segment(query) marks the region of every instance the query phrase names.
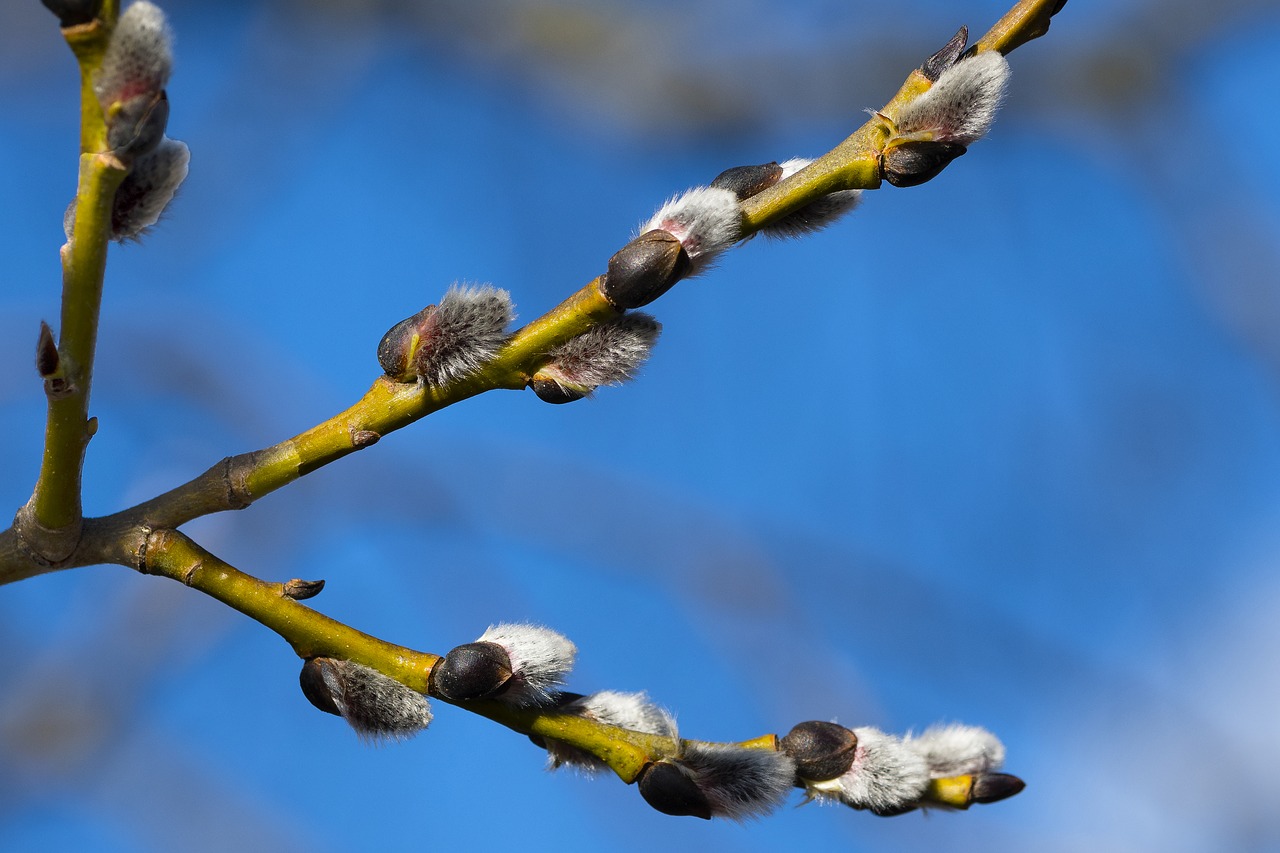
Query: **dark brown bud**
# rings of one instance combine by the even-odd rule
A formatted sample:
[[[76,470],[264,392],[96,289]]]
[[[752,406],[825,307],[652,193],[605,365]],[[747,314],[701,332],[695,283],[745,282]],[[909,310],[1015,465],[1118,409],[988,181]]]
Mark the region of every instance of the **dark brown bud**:
[[[305,662],[300,674],[300,685],[305,696],[317,709],[338,716],[343,716],[335,697],[334,690],[339,678],[334,668],[334,661],[326,658],[313,658]]]
[[[69,27],[90,22],[95,19],[102,5],[102,0],[42,0],[43,5],[59,18],[59,23],[62,28]]]
[[[920,68],[921,72],[930,80],[936,82],[943,71],[955,64],[964,50],[968,39],[968,26],[962,26],[958,32],[942,48],[927,59]]]
[[[755,195],[772,186],[781,179],[783,172],[782,168],[776,161],[761,165],[733,167],[722,172],[709,185],[714,188],[728,189],[736,194],[740,201]]]
[[[909,813],[917,810],[918,806],[906,804],[908,805],[903,805],[879,808],[869,808],[868,810],[873,814],[880,817],[893,817]]]
[[[38,373],[42,379],[48,379],[58,372],[60,365],[60,357],[51,328],[46,322],[42,321],[36,351],[36,365]]]
[[[966,153],[966,146],[953,142],[915,140],[892,145],[884,150],[881,160],[881,171],[885,180],[896,187],[910,187],[925,183],[937,175],[953,160]]]
[[[159,93],[145,92],[121,102],[113,108],[107,119],[107,144],[114,154],[126,162],[155,150],[165,135],[170,108],[166,92],[162,89]]]
[[[529,386],[540,399],[546,402],[554,404],[562,404],[584,399],[587,395],[586,391],[563,385],[554,379],[538,374],[529,381]]]
[[[414,364],[414,357],[428,331],[430,321],[436,310],[436,305],[429,305],[421,311],[395,324],[382,338],[377,349],[377,357],[386,375],[394,380],[402,382],[410,382],[416,380],[417,374]]]
[[[797,725],[785,736],[779,740],[779,749],[795,760],[798,778],[815,782],[835,779],[847,773],[855,758],[858,739],[853,731],[837,724],[823,721],[808,721]]]
[[[511,678],[512,670],[510,656],[499,644],[481,641],[461,645],[453,649],[432,668],[429,685],[431,694],[455,702],[490,697],[501,692]]]
[[[357,449],[363,449],[377,443],[382,436],[376,431],[361,429],[351,429],[352,446]]]
[[[971,803],[993,803],[1013,796],[1025,789],[1025,782],[1020,778],[1010,774],[998,773],[988,773],[975,776],[970,796]]]
[[[609,261],[607,275],[599,286],[601,292],[612,305],[620,310],[636,308],[652,302],[663,294],[692,269],[692,262],[679,240],[667,231],[655,229],[640,235],[617,252]]]
[[[638,779],[639,791],[647,803],[661,813],[676,816],[693,816],[708,820],[712,817],[711,807],[705,795],[693,779],[676,764],[665,760],[646,765]]]
[[[299,601],[309,599],[319,594],[325,586],[325,580],[309,581],[295,578],[288,581],[282,586],[282,595],[288,598]]]

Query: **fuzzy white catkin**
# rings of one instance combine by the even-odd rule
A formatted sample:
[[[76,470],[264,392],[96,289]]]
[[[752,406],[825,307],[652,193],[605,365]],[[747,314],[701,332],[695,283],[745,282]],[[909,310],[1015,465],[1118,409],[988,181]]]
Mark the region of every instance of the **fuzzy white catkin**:
[[[918,735],[908,735],[903,744],[920,756],[926,763],[932,778],[942,778],[961,775],[986,773],[997,770],[1002,766],[1005,756],[1004,746],[994,734],[980,727],[957,724],[930,727]]]
[[[504,623],[490,626],[478,641],[493,643],[503,648],[510,659],[512,674],[506,690],[494,698],[509,704],[526,707],[547,705],[553,701],[556,688],[562,685],[576,658],[577,647],[564,636],[550,629],[537,625]]]
[[[844,190],[830,193],[814,201],[761,229],[761,233],[769,237],[785,239],[802,237],[824,229],[857,207],[861,196],[861,190]],[[782,171],[778,181],[787,179],[814,161],[804,158],[792,158],[780,164]]]
[[[608,725],[670,739],[674,745],[679,734],[674,718],[669,712],[650,701],[644,692],[601,691],[574,700],[558,708],[560,712],[580,716]],[[552,769],[567,765],[592,773],[606,769],[607,765],[594,756],[579,749],[555,740],[547,740],[549,762]]]
[[[858,739],[853,765],[833,786],[824,785],[824,790],[810,791],[820,797],[833,795],[851,806],[876,810],[887,810],[909,805],[918,801],[926,789],[930,778],[928,766],[923,758],[905,746],[900,739],[870,727],[853,729]]]
[[[591,389],[604,385],[618,385],[630,379],[648,357],[660,333],[661,326],[651,315],[633,312],[608,322],[602,323],[560,345],[550,355],[548,366],[575,385]]]
[[[405,739],[411,737],[427,727],[433,717],[427,699],[407,686],[371,668],[349,661],[342,661],[325,670],[324,679],[340,714],[362,738],[372,741]]]
[[[985,51],[956,63],[944,71],[930,89],[902,108],[897,118],[898,132],[903,135],[926,133],[934,139],[968,145],[986,135],[994,120],[1005,93],[1011,69],[1003,55],[996,51]]]
[[[717,256],[737,242],[741,236],[741,213],[737,196],[732,190],[713,187],[698,187],[687,191],[667,201],[639,230],[641,234],[657,228],[666,231],[678,239],[692,262],[694,274],[708,267]]]
[[[144,0],[131,4],[119,17],[95,80],[95,91],[104,108],[114,103],[145,92],[157,92],[166,87],[172,68],[173,58],[170,32],[164,13],[155,5]]]
[[[431,330],[421,344],[415,363],[416,370],[428,385],[440,386],[472,374],[493,358],[509,337],[507,329],[514,319],[514,309],[508,292],[488,285],[462,286],[454,284],[444,295],[431,319]]]
[[[695,783],[706,798],[713,815],[739,820],[762,816],[773,811],[784,802],[796,779],[796,768],[793,760],[784,753],[772,750],[753,749],[723,744],[694,744],[689,745],[679,760],[679,764],[692,773]]]
[[[155,149],[135,160],[113,199],[111,237],[119,242],[139,237],[157,222],[187,176],[189,164],[189,149],[184,143],[165,137]]]

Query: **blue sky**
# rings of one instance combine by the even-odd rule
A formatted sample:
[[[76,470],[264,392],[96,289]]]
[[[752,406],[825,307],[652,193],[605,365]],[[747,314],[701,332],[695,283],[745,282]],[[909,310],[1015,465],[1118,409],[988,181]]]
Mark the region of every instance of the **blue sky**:
[[[745,826],[662,817],[620,783],[550,773],[524,738],[444,705],[428,731],[408,744],[371,749],[300,697],[296,660],[274,634],[177,585],[106,566],[39,578],[0,591],[0,684],[0,850],[421,850],[481,843],[539,849],[872,850],[1266,850],[1280,844],[1270,793],[1277,758],[1280,574],[1280,306],[1275,287],[1280,167],[1269,155],[1277,118],[1256,101],[1279,87],[1280,14],[1272,3],[1236,3],[1210,22],[1177,4],[1163,19],[1136,3],[1077,3],[1058,16],[1048,37],[1013,54],[1012,94],[991,135],[929,185],[870,193],[853,217],[804,242],[750,242],[651,306],[665,333],[638,381],[569,407],[545,406],[530,393],[493,393],[441,412],[236,514],[199,520],[189,531],[226,560],[265,578],[325,577],[317,609],[391,641],[440,653],[502,620],[547,623],[580,645],[573,690],[648,690],[694,738],[740,740],[816,718],[901,732],[956,719],[999,733],[1028,789],[1014,800],[966,812],[886,819],[812,804]],[[112,249],[92,410],[101,420],[86,466],[86,509],[107,513],[185,481],[222,456],[272,445],[347,406],[373,381],[381,333],[461,280],[508,288],[529,321],[590,279],[664,198],[738,164],[821,154],[858,125],[910,68],[966,21],[978,32],[1003,11],[1002,3],[520,4],[439,6],[440,20],[298,12],[300,4],[167,5],[179,42],[169,132],[192,147],[191,176],[164,222],[141,244]],[[38,465],[44,403],[29,362],[39,318],[56,319],[62,211],[75,182],[75,69],[49,17],[35,2],[0,12],[1,207],[0,212],[0,496],[15,510],[28,496]]]

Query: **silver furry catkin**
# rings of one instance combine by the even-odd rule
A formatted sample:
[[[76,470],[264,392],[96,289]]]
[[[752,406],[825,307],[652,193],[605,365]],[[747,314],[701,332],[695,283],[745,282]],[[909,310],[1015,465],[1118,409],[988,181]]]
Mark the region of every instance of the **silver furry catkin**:
[[[712,816],[741,820],[762,816],[773,811],[784,802],[796,779],[796,765],[788,755],[774,750],[753,749],[727,744],[691,743],[677,761],[691,776],[705,798]]]
[[[925,762],[932,778],[942,778],[961,775],[986,773],[997,770],[1002,766],[1005,756],[1004,746],[994,734],[980,727],[957,724],[930,727],[918,735],[908,735],[904,740],[905,746],[920,756]]]
[[[148,93],[157,93],[165,88],[172,70],[173,58],[170,32],[164,13],[155,5],[144,0],[131,4],[119,17],[94,82],[94,89],[105,111],[110,110],[111,105]]]
[[[557,689],[571,670],[577,653],[577,647],[564,636],[550,629],[538,625],[502,623],[490,626],[476,642],[491,643],[503,648],[510,660],[511,677],[501,692],[492,697],[497,700],[521,707],[545,706],[554,702]]]
[[[514,309],[508,292],[488,285],[470,286],[452,285],[427,321],[413,363],[416,373],[429,385],[441,386],[472,374],[495,356],[508,337],[507,329],[514,318]]]
[[[930,89],[903,107],[896,118],[897,132],[903,136],[917,136],[943,142],[951,142],[966,146],[981,138],[989,131],[1004,96],[1011,69],[1005,57],[996,51],[985,51],[959,61],[944,70]]]
[[[900,739],[870,727],[853,729],[858,741],[853,763],[848,771],[833,783],[827,783],[818,788],[810,787],[810,793],[818,798],[833,797],[853,806],[878,812],[895,810],[914,805],[924,793],[930,778],[929,769],[924,759],[903,744]]]
[[[698,187],[687,191],[667,201],[638,231],[642,234],[654,229],[668,232],[679,240],[692,263],[691,275],[707,269],[717,256],[741,239],[741,215],[737,195],[728,189],[709,187]]]
[[[650,701],[644,692],[603,691],[579,697],[558,707],[557,711],[582,717],[620,728],[668,738],[674,743],[679,735],[675,721],[669,712]],[[595,756],[560,741],[546,740],[545,745],[548,752],[549,764],[553,770],[567,764],[590,773],[606,769],[607,765]]]
[[[165,137],[154,150],[136,159],[114,196],[112,209],[111,238],[121,242],[139,237],[158,221],[187,175],[189,163],[189,150],[184,143]],[[73,220],[71,216],[68,226],[68,239]]]
[[[660,333],[661,326],[652,316],[642,313],[630,313],[600,324],[558,346],[548,354],[548,362],[532,376],[531,384],[538,396],[550,402],[566,402],[589,395],[602,385],[619,385],[632,378],[639,367],[648,357]]]
[[[759,232],[769,237],[785,239],[803,237],[824,229],[856,208],[860,200],[862,190],[843,190],[830,193],[779,219],[762,228]],[[813,161],[805,158],[793,158],[780,164],[781,172],[778,181],[785,180],[809,165]]]
[[[303,669],[302,683],[304,694],[319,708],[342,716],[362,738],[372,741],[407,739],[426,728],[433,717],[426,697],[395,680],[369,667],[350,661],[326,658],[318,658],[307,662]]]

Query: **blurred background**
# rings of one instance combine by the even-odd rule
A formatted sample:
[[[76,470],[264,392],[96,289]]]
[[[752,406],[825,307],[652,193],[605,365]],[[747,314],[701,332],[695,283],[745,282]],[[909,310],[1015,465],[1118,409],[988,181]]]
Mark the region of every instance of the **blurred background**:
[[[1280,746],[1280,171],[1277,159],[1280,3],[1261,0],[1075,0],[1044,38],[1014,53],[1012,91],[993,133],[929,185],[869,193],[854,216],[804,242],[752,241],[651,306],[665,333],[638,382],[566,408],[499,391],[439,413],[238,513],[202,519],[188,530],[219,556],[264,579],[326,578],[317,609],[391,641],[440,653],[502,620],[547,623],[580,645],[573,690],[648,690],[692,737],[737,741],[815,718],[900,732],[947,720],[982,725],[1001,735],[1024,794],[971,812],[886,818],[809,804],[748,825],[662,817],[618,781],[547,773],[541,753],[518,735],[445,705],[417,740],[373,749],[306,703],[295,684],[299,663],[275,634],[180,585],[109,566],[45,576],[0,591],[0,850],[403,851],[483,846],[552,850],[1255,851],[1280,849],[1274,793]],[[188,480],[222,456],[269,446],[347,407],[370,385],[381,333],[461,280],[510,289],[526,321],[588,281],[665,197],[736,165],[825,153],[962,24],[983,33],[1009,1],[548,0],[168,3],[178,47],[169,134],[191,145],[191,174],[165,220],[141,244],[112,248],[92,409],[101,422],[86,468],[86,511],[107,514]],[[0,6],[0,507],[21,506],[37,474],[45,405],[31,362],[39,319],[57,320],[62,213],[75,187],[77,70],[52,17],[34,0]]]

